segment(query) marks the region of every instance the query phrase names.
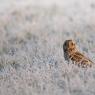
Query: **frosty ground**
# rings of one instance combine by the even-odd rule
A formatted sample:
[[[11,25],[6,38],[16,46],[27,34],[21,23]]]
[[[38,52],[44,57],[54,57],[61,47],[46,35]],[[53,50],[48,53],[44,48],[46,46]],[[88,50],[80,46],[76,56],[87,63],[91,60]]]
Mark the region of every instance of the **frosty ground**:
[[[64,60],[63,47],[62,47],[65,40],[70,39],[74,39],[77,44],[78,49],[88,57],[95,63],[95,7],[95,1],[93,0],[87,0],[85,3],[85,0],[78,0],[80,1],[72,0],[63,0],[63,2],[58,2],[59,0],[55,2],[52,0],[52,3],[43,2],[43,0],[40,0],[40,4],[35,0],[35,2],[32,1],[34,0],[29,0],[30,2],[22,0],[21,1],[21,2],[14,0],[15,1],[10,0],[10,2],[9,2],[5,0],[4,1],[0,0],[2,1],[0,9],[0,95],[95,95],[95,67],[93,66],[94,67],[88,69],[78,68],[78,67],[71,64],[68,65],[66,61]]]

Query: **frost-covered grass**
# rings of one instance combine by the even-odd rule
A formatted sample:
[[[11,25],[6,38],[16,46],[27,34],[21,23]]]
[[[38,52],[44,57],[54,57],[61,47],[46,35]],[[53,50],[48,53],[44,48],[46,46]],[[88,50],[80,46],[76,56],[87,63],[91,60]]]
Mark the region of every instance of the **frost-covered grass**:
[[[94,7],[94,1],[86,3],[82,3],[81,4],[82,0],[76,2],[76,1],[72,0],[72,1],[71,5],[69,2],[65,2],[64,6],[59,6],[55,4],[51,6],[47,7],[37,6],[31,6],[29,5],[21,7],[21,9],[17,8],[18,7],[12,8],[10,7],[7,11],[1,12],[0,10],[0,95],[95,95],[95,67],[90,68],[88,69],[78,68],[78,67],[71,64],[68,65],[66,61],[64,60],[63,49],[62,47],[65,40],[73,38],[76,42],[80,51],[82,52],[92,60],[95,62],[95,34]]]

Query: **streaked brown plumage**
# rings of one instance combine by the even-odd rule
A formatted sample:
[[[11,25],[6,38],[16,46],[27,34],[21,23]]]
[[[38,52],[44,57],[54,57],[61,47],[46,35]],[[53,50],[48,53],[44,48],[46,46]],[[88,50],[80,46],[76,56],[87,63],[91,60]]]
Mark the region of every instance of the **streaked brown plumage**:
[[[87,67],[91,67],[93,63],[90,59],[86,57],[78,51],[75,43],[73,40],[66,40],[63,45],[64,57],[66,61],[67,59],[68,63],[71,59],[72,63],[79,65],[78,66],[84,67],[83,68]]]

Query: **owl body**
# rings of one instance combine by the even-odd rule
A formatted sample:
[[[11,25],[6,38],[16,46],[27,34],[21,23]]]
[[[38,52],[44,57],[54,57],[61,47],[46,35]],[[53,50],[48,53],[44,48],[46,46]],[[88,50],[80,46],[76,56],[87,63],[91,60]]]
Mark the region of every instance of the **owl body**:
[[[85,68],[85,67],[89,67],[87,66],[91,67],[93,62],[88,58],[83,55],[83,54],[78,51],[75,43],[73,40],[66,40],[63,45],[64,56],[65,60],[69,61],[67,62],[72,61],[72,63]]]

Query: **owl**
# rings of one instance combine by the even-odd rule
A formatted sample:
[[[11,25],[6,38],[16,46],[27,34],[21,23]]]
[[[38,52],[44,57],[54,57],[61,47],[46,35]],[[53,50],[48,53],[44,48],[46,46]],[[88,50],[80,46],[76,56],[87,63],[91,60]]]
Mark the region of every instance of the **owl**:
[[[67,60],[69,64],[70,60],[73,64],[80,66],[79,67],[87,68],[85,67],[92,67],[93,62],[91,60],[81,53],[80,52],[77,48],[76,43],[72,40],[66,40],[63,45],[64,56],[65,60]]]

